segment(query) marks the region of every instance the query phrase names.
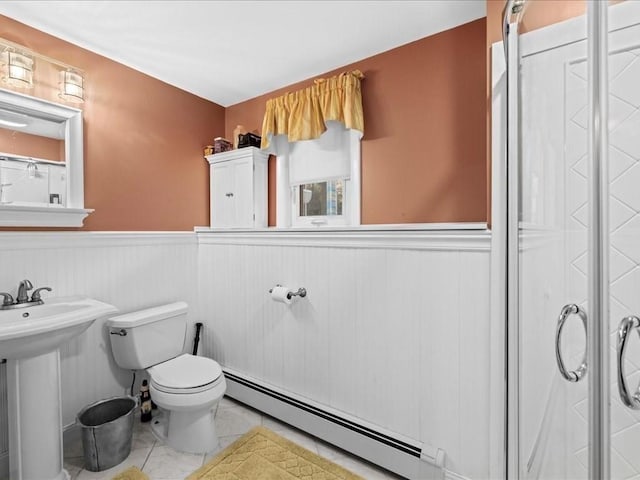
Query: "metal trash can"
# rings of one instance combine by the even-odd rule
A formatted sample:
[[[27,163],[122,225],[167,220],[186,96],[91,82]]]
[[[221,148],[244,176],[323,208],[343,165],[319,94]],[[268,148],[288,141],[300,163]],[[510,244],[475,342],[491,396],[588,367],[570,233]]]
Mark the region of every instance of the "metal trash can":
[[[124,461],[129,455],[131,450],[134,413],[137,403],[136,398],[126,396],[106,399],[90,404],[78,413],[77,419],[82,429],[82,440],[84,455],[85,469],[95,472],[106,470]]]

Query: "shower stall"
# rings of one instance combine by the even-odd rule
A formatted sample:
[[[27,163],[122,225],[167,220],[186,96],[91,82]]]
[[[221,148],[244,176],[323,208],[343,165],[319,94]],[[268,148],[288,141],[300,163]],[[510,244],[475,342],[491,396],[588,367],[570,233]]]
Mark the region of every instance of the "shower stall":
[[[498,264],[504,295],[506,388],[505,470],[509,479],[640,479],[640,199],[640,1],[573,0],[551,2],[543,0],[510,0],[505,7],[503,42],[492,47],[493,86],[494,234],[502,260]]]

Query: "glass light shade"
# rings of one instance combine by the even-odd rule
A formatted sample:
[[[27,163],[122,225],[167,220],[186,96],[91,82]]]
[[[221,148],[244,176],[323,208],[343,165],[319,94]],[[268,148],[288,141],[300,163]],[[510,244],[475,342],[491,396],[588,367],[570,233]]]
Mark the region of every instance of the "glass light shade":
[[[33,67],[34,63],[33,58],[27,55],[13,51],[4,51],[2,54],[2,81],[14,87],[31,88],[33,85]]]
[[[59,97],[69,102],[80,103],[84,102],[84,79],[82,74],[68,70],[64,70],[60,72],[60,90]]]

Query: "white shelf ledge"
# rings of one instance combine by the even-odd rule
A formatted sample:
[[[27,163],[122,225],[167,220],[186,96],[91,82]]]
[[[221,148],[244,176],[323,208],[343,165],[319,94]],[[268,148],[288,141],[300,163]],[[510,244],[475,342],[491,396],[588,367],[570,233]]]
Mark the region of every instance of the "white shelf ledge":
[[[30,206],[5,204],[0,206],[0,227],[82,227],[85,218],[95,210],[92,209],[70,208],[62,207]]]

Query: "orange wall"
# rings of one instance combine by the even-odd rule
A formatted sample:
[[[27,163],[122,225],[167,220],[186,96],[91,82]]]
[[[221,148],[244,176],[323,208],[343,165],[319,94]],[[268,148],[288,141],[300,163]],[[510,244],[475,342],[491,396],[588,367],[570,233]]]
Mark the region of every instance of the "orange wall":
[[[365,116],[365,134],[362,144],[362,220],[364,224],[481,221],[487,220],[486,159],[486,64],[483,49],[486,43],[486,21],[481,19],[340,68],[323,76],[357,68],[364,72],[363,93]],[[260,132],[266,99],[311,84],[311,79],[227,108],[208,102],[120,64],[0,15],[0,36],[25,46],[39,53],[79,67],[86,72],[87,99],[83,106],[85,122],[85,206],[97,209],[85,222],[85,230],[190,230],[196,225],[208,225],[208,167],[202,156],[202,147],[223,132],[230,139],[236,124],[243,124],[251,131]],[[58,102],[56,72],[37,65],[39,84],[29,93]],[[270,166],[270,225],[275,224],[275,174],[273,161]]]
[[[362,220],[363,224],[474,221],[484,221],[488,219],[490,193],[490,44],[501,39],[503,0],[487,0],[487,17],[320,75],[325,77],[356,68],[364,71],[363,96],[365,115],[365,134],[362,144]],[[190,94],[120,64],[0,15],[0,36],[86,71],[87,100],[83,105],[85,124],[85,206],[97,209],[85,222],[85,230],[191,230],[193,226],[208,224],[208,166],[202,158],[202,147],[223,132],[228,139],[238,123],[259,134],[267,98],[311,85],[311,78],[225,109],[220,106]],[[583,0],[547,0],[529,3],[521,29],[525,32],[585,13]],[[38,85],[28,93],[58,102],[56,72],[46,65],[37,65]],[[275,163],[270,162],[269,195],[269,225],[275,225]],[[0,143],[7,140],[0,131]]]
[[[80,107],[84,110],[85,180],[85,206],[97,210],[85,220],[84,230],[192,230],[195,225],[207,225],[209,212],[208,164],[203,158],[202,149],[224,130],[224,108],[115,62],[0,15],[0,37],[25,46],[36,52],[83,69],[86,73],[86,102]],[[29,94],[59,102],[55,72],[49,72]],[[43,73],[36,64],[36,73],[42,78]]]
[[[484,18],[475,21],[340,68],[320,76],[330,76],[346,70],[359,69],[366,75],[362,85],[365,120],[365,132],[362,144],[362,224],[442,222],[482,222],[487,220],[486,157],[486,72],[485,49],[486,23]],[[226,108],[225,135],[229,140],[236,125],[241,124],[251,131],[260,132],[266,99],[308,86],[312,83],[310,79]],[[270,190],[270,225],[275,224],[275,186],[271,175]],[[271,162],[270,174],[274,173]]]

